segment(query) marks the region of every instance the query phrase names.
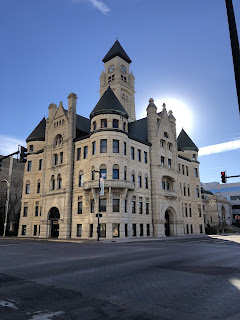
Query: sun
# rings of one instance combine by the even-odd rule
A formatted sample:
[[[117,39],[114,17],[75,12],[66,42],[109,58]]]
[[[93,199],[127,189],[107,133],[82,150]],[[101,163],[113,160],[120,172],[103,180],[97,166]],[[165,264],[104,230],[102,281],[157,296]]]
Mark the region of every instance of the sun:
[[[177,135],[179,134],[182,129],[183,128],[190,136],[194,129],[194,117],[192,112],[188,105],[182,101],[179,100],[175,98],[158,98],[153,100],[159,112],[162,110],[162,106],[164,102],[166,105],[167,112],[169,112],[169,110],[173,110],[173,114],[176,119],[176,127]],[[145,115],[146,117],[146,112]]]

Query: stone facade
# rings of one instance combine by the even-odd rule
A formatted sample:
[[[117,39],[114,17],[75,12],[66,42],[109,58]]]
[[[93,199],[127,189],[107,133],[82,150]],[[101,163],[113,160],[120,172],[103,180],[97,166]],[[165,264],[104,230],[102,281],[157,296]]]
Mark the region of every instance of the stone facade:
[[[227,226],[231,226],[232,224],[232,207],[231,203],[227,200],[227,198],[222,196],[219,192],[215,194],[209,191],[202,189],[203,209],[203,211],[205,227],[209,227],[218,229],[222,229]]]
[[[96,216],[100,209],[100,237],[105,238],[127,238],[192,234],[204,233],[204,226],[199,175],[198,149],[183,130],[177,139],[175,119],[171,111],[167,112],[165,104],[159,113],[152,98],[147,107],[147,117],[139,120],[135,121],[134,76],[129,71],[130,60],[117,41],[104,59],[105,70],[100,77],[100,100],[92,112],[89,120],[76,114],[77,96],[72,92],[68,97],[68,110],[64,109],[61,101],[58,108],[55,104],[50,104],[48,119],[43,119],[27,140],[28,156],[25,168],[21,216],[19,236],[24,236],[96,239],[98,220]],[[99,174],[104,178],[104,194],[99,198]]]

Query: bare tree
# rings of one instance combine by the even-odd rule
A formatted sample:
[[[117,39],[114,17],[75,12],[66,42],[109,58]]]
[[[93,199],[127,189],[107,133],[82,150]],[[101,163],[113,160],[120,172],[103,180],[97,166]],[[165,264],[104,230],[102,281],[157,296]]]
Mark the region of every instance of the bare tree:
[[[11,230],[16,232],[17,232],[18,227],[19,223],[21,206],[22,188],[23,182],[21,178],[12,178],[11,185],[10,196],[8,214],[8,231],[10,222],[15,226],[15,230]],[[7,188],[6,183],[1,183],[0,190],[0,233],[3,233],[3,227],[5,219],[6,198]]]

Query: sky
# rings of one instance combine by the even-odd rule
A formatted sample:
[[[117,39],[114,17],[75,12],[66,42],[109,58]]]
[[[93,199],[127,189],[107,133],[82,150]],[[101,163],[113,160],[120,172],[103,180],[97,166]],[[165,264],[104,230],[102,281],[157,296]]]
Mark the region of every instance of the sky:
[[[18,144],[26,145],[26,139],[43,117],[47,117],[49,104],[63,102],[63,106],[67,108],[67,97],[70,92],[77,93],[77,113],[87,118],[99,100],[100,75],[104,68],[102,60],[117,38],[132,61],[131,69],[135,77],[135,98],[137,119],[145,116],[149,98],[153,98],[160,112],[165,101],[167,110],[172,110],[176,118],[178,134],[183,127],[199,149],[200,177],[202,182],[220,181],[220,172],[226,170],[227,175],[240,175],[240,132],[239,113],[226,11],[225,0],[57,0],[0,0],[0,36],[1,42],[0,59],[1,63],[0,80],[0,98],[1,104],[0,127],[0,154],[6,155],[17,150]],[[240,0],[233,0],[237,28],[240,37]],[[227,182],[239,182],[240,178],[233,178]]]

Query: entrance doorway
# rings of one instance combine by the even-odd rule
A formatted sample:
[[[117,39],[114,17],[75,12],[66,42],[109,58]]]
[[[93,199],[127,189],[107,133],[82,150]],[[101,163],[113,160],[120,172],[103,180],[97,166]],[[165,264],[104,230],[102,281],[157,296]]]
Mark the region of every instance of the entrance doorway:
[[[59,224],[60,214],[58,208],[54,207],[53,206],[50,210],[49,215],[49,219],[51,222],[51,231],[50,233],[52,238],[58,238],[59,234]]]
[[[166,236],[170,236],[170,221],[169,212],[168,209],[165,213],[165,234]]]
[[[59,234],[59,225],[58,220],[52,220],[51,223],[51,237],[54,238],[58,238]]]

